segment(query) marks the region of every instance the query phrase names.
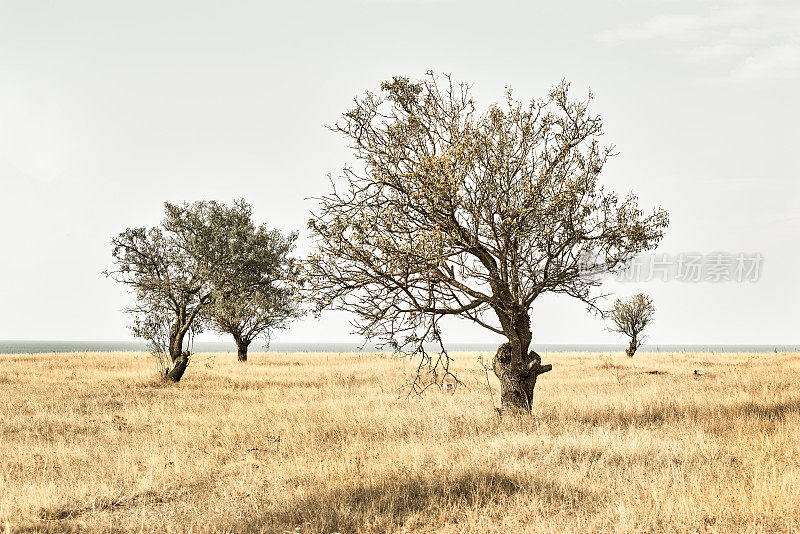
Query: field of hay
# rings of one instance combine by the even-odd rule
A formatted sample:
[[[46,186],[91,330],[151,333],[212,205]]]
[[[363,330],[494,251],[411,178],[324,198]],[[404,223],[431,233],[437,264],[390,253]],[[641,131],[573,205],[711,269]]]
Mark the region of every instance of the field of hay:
[[[620,354],[542,354],[555,369],[538,380],[533,417],[497,416],[476,353],[456,353],[455,367],[465,386],[452,391],[431,391],[422,399],[398,398],[398,390],[412,371],[411,363],[391,356],[368,354],[253,354],[249,363],[240,365],[233,354],[199,355],[178,386],[157,381],[153,364],[146,354],[0,355],[0,526],[8,532],[94,530],[344,533],[349,532],[700,532],[790,532],[800,529],[800,354],[638,354],[631,360]],[[495,404],[498,383],[491,377]]]

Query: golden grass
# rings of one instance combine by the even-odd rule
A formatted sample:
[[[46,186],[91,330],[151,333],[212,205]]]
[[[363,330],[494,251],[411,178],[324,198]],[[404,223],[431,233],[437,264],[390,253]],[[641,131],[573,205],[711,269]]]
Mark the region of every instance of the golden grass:
[[[151,360],[146,355],[114,354],[0,355],[0,526],[9,531],[126,530],[309,532],[449,532],[650,531],[785,532],[800,529],[800,354],[639,354],[631,361],[621,354],[546,354],[543,359],[555,368],[539,380],[533,417],[496,416],[475,353],[457,353],[456,367],[466,386],[453,393],[432,390],[423,400],[398,399],[397,391],[411,371],[410,363],[390,356],[363,354],[254,354],[246,365],[236,363],[234,355],[199,356],[178,386],[157,381]],[[691,370],[704,369],[708,374],[696,378]]]

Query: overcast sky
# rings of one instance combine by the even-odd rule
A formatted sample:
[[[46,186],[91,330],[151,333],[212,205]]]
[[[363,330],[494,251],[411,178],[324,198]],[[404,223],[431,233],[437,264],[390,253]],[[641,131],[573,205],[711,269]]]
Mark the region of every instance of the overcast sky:
[[[124,308],[133,298],[100,272],[110,266],[110,237],[129,226],[152,226],[161,219],[164,201],[245,198],[254,205],[256,219],[285,230],[305,230],[312,197],[328,191],[327,173],[336,173],[350,157],[342,139],[326,129],[357,95],[396,73],[419,79],[430,68],[471,83],[479,107],[500,100],[507,85],[523,100],[541,96],[562,78],[569,80],[576,98],[593,91],[593,109],[604,117],[606,142],[615,144],[618,154],[604,169],[604,184],[621,194],[636,192],[643,207],[662,206],[671,212],[671,225],[658,251],[665,254],[760,253],[764,259],[758,282],[689,283],[675,280],[608,284],[606,290],[623,296],[643,290],[653,295],[658,312],[649,337],[656,343],[798,343],[800,318],[798,277],[800,96],[800,5],[789,1],[672,1],[494,2],[375,0],[302,2],[146,2],[1,0],[0,11],[0,339],[129,340]],[[536,301],[533,311],[534,343],[593,343],[620,341],[579,303],[561,295]],[[332,313],[302,321],[277,337],[276,341],[350,341],[347,315]],[[497,337],[468,324],[451,324],[445,335],[450,342],[493,342]]]

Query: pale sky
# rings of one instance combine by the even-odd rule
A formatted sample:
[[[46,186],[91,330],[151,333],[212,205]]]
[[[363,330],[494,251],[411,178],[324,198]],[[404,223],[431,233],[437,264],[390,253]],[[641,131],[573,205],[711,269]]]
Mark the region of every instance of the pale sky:
[[[397,74],[420,79],[429,68],[471,83],[479,107],[500,100],[507,85],[523,100],[541,96],[563,77],[571,82],[575,98],[593,91],[593,109],[604,117],[606,142],[615,144],[618,154],[605,168],[603,182],[621,195],[636,192],[645,209],[659,205],[670,211],[671,223],[659,253],[762,253],[764,260],[758,282],[688,283],[675,280],[608,284],[607,291],[624,296],[643,290],[653,296],[658,311],[649,336],[654,343],[800,343],[799,235],[800,5],[791,1],[679,1],[485,2],[402,0],[291,2],[145,2],[1,0],[0,13],[0,339],[130,340],[124,308],[133,297],[100,273],[110,266],[110,237],[129,226],[153,226],[161,220],[164,201],[211,199],[229,202],[240,195],[254,205],[256,219],[286,231],[298,229],[304,237],[300,253],[308,251],[306,223],[315,196],[328,192],[327,173],[335,174],[350,157],[342,139],[326,129],[358,94]],[[604,343],[621,341],[578,302],[558,295],[537,301],[533,310],[534,343]],[[329,312],[319,320],[308,318],[276,337],[275,341],[350,341],[347,315]],[[451,342],[493,342],[498,338],[474,325],[454,323],[444,333]]]

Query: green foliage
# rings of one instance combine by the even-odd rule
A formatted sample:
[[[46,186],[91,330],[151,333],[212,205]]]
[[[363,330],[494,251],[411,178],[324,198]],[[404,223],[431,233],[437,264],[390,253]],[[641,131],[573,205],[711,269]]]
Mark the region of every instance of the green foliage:
[[[207,305],[210,300],[211,286],[207,277],[210,267],[207,260],[213,255],[204,250],[200,238],[202,229],[184,216],[189,207],[165,203],[165,218],[159,226],[148,229],[142,227],[126,229],[112,240],[113,247],[112,256],[116,269],[105,274],[129,287],[136,297],[136,304],[125,310],[133,315],[132,332],[137,336],[149,341],[155,354],[167,353],[174,359],[181,353],[184,338],[190,331],[199,332],[203,325],[195,320],[203,306]]]
[[[241,213],[246,215],[230,226],[229,239],[224,243],[230,257],[209,275],[212,283],[211,301],[205,310],[205,317],[215,330],[232,335],[239,346],[247,347],[256,337],[263,335],[267,340],[274,330],[286,328],[291,321],[301,316],[299,273],[298,263],[290,255],[297,237],[297,232],[284,236],[280,231],[267,229],[264,225],[255,226],[251,217],[251,208],[244,203],[240,208]]]
[[[273,328],[278,328],[299,314],[296,285],[297,274],[294,262],[289,256],[297,234],[285,238],[277,231],[253,225],[252,207],[240,198],[230,206],[214,201],[177,204],[165,203],[165,217],[159,226],[152,228],[129,228],[114,238],[112,256],[116,269],[105,274],[129,287],[136,296],[136,304],[126,310],[134,316],[132,330],[136,336],[149,340],[156,355],[169,354],[173,361],[182,353],[185,336],[201,331],[208,324],[219,330],[252,338]]]

